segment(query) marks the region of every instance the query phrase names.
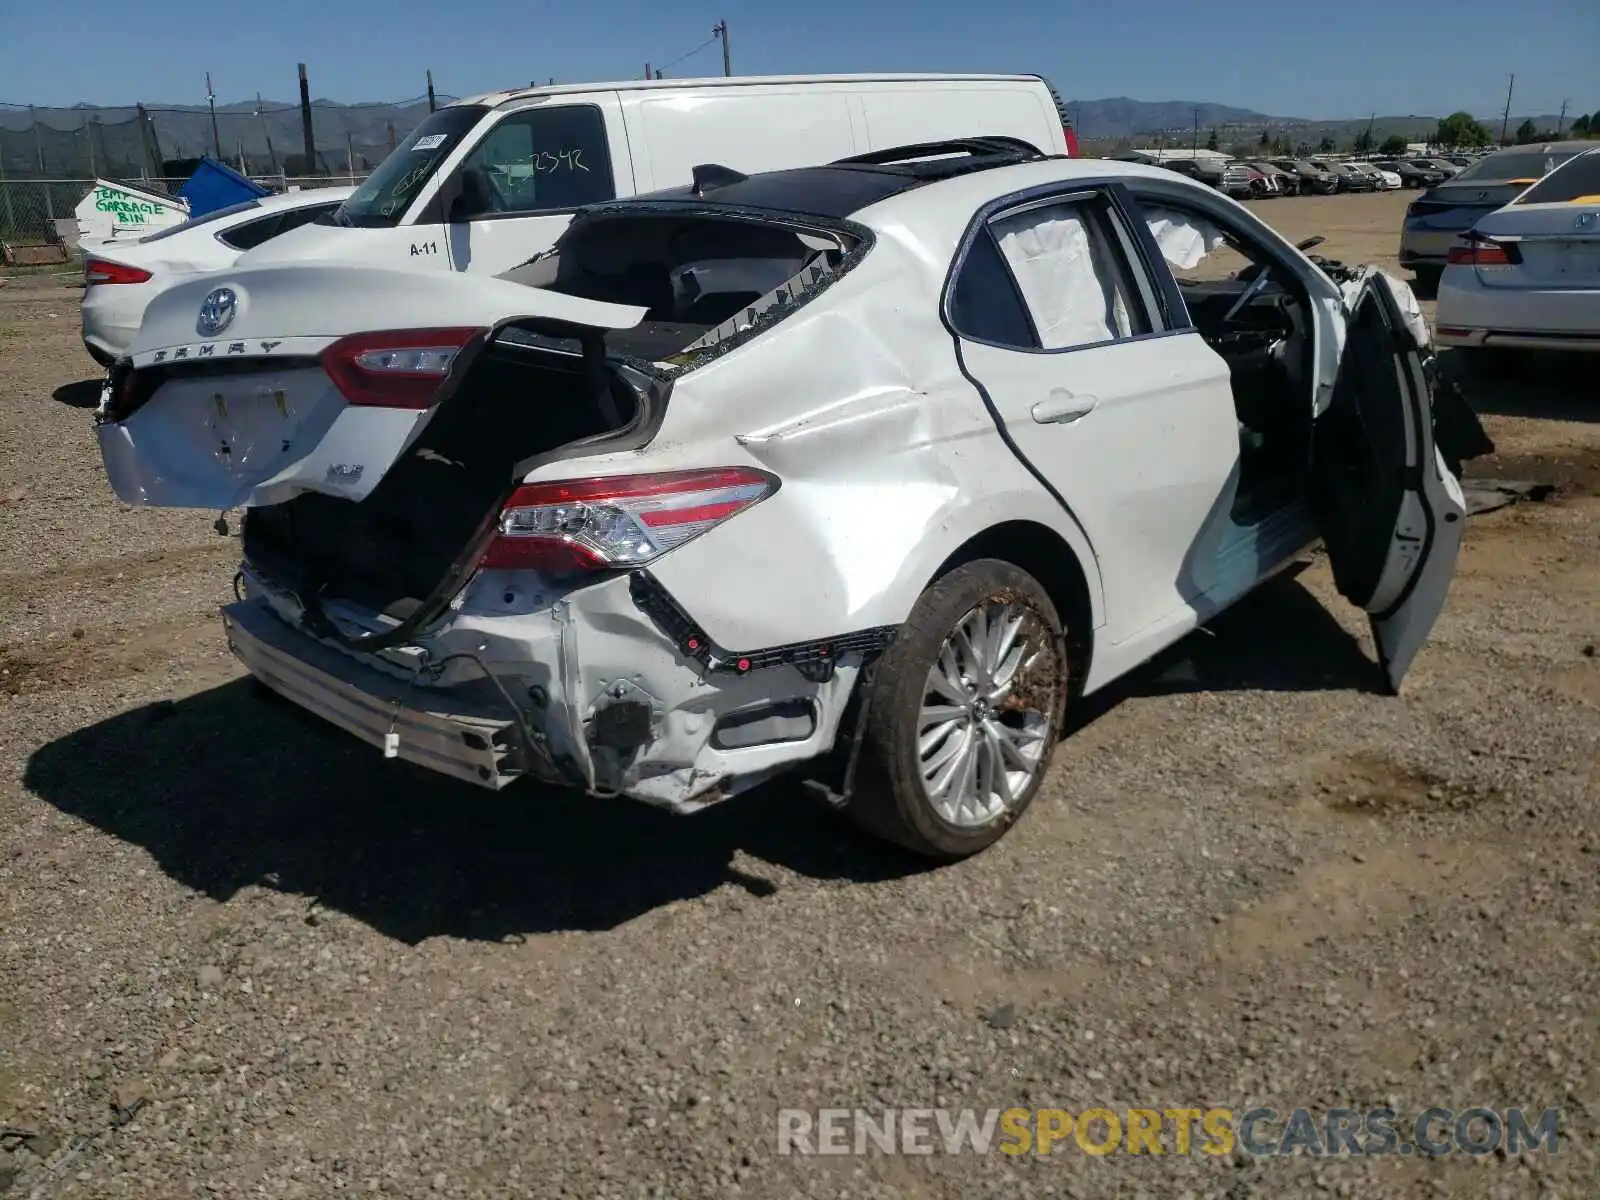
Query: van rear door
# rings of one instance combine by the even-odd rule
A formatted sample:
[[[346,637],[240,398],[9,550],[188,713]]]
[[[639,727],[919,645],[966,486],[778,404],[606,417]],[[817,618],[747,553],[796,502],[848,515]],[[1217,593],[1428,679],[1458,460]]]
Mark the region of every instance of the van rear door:
[[[858,85],[870,150],[974,136],[1001,135],[1023,139],[1048,154],[1064,154],[1069,151],[1062,117],[1044,80],[941,80]]]

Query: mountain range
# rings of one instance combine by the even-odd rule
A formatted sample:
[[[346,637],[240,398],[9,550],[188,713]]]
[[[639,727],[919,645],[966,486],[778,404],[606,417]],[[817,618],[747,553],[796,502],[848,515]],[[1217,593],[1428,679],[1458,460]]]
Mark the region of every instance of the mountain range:
[[[1133,141],[1204,142],[1214,128],[1222,145],[1256,141],[1263,130],[1309,144],[1329,136],[1342,143],[1371,125],[1379,139],[1395,134],[1419,141],[1436,128],[1437,115],[1418,115],[1336,119],[1273,116],[1250,109],[1208,102],[1148,101],[1119,97],[1068,101],[1067,108],[1081,139],[1106,145]],[[0,168],[16,177],[41,174],[73,178],[96,174],[138,178],[155,158],[134,106],[104,107],[81,105],[67,108],[0,107]],[[313,100],[313,132],[321,170],[368,169],[383,158],[396,138],[402,138],[429,113],[426,100],[386,104],[350,104]],[[303,135],[297,103],[263,100],[217,106],[216,133],[224,156],[235,163],[242,151],[252,171],[303,170]],[[190,159],[213,150],[212,116],[206,105],[145,104],[162,159]],[[1557,116],[1545,113],[1531,118],[1540,129],[1555,129]],[[1482,120],[1498,133],[1499,115]],[[1525,119],[1519,114],[1509,121],[1513,129]]]

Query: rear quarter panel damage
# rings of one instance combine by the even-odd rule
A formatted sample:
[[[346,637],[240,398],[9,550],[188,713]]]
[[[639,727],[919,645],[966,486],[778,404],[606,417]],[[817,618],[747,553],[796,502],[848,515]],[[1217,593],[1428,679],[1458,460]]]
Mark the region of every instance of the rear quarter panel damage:
[[[1073,548],[1090,582],[1095,625],[1103,620],[1095,554],[1076,524],[1038,485],[1000,440],[978,394],[959,372],[950,336],[939,321],[937,299],[946,263],[885,235],[863,264],[830,288],[826,298],[798,312],[776,329],[678,380],[661,432],[645,452],[585,459],[585,474],[746,464],[772,471],[783,481],[775,496],[651,564],[652,574],[715,641],[734,650],[754,650],[901,624],[942,563],[973,536],[1006,521],[1031,520],[1055,531]],[[529,480],[572,474],[568,462],[538,471]]]

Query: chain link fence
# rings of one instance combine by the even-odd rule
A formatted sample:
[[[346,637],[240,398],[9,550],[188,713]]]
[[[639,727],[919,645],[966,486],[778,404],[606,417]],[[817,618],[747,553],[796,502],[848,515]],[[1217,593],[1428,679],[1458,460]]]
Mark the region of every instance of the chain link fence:
[[[16,245],[30,245],[61,241],[73,244],[77,230],[75,212],[79,204],[96,186],[95,179],[0,179],[0,242]],[[254,181],[274,192],[358,183],[367,176],[365,171],[345,171],[313,176],[291,176],[280,173],[251,175]],[[187,177],[163,177],[152,180],[137,180],[139,186],[175,195]]]
[[[16,243],[55,240],[58,221],[67,221],[97,177],[175,192],[203,155],[210,155],[278,191],[299,182],[312,186],[359,181],[430,113],[429,96],[390,102],[347,105],[315,100],[310,105],[312,154],[307,155],[304,118],[300,105],[265,102],[209,106],[153,105],[49,107],[0,103],[0,238]],[[453,97],[437,95],[436,103],[446,103]]]

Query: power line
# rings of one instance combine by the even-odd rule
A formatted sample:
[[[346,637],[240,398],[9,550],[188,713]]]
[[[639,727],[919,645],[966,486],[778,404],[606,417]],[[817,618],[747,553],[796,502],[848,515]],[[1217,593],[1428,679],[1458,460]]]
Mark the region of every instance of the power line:
[[[674,66],[692,57],[717,42],[720,36],[720,27],[712,36],[689,51],[666,63],[659,69],[664,70]]]

